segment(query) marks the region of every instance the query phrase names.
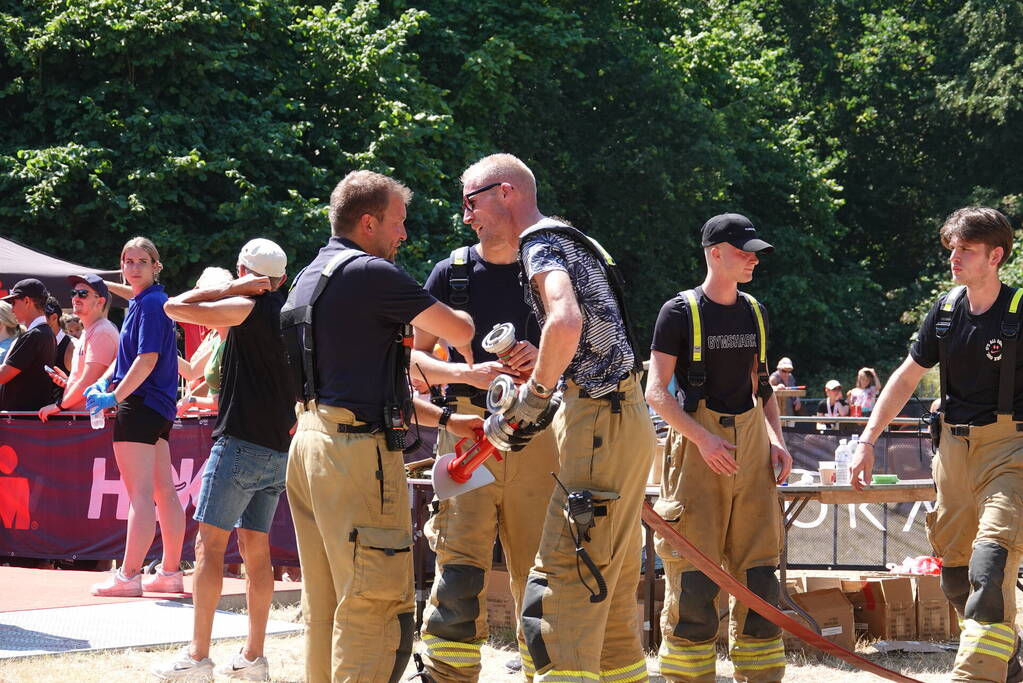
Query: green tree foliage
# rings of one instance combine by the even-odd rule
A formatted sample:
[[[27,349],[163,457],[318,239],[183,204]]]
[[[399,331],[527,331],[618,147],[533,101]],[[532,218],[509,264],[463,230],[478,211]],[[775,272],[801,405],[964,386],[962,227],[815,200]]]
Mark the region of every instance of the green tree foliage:
[[[602,241],[617,256],[630,282],[629,298],[645,341],[663,300],[703,279],[699,226],[715,212],[738,211],[749,215],[778,250],[764,259],[750,288],[772,312],[772,358],[790,354],[811,383],[833,374],[849,381],[860,364],[889,368],[901,357],[920,310],[945,278],[936,227],[951,209],[973,202],[997,206],[1017,221],[1023,212],[1019,156],[1023,111],[1020,98],[1023,14],[1018,4],[979,0],[964,3],[796,0],[607,0],[590,4],[558,0],[343,0],[330,6],[290,0],[23,0],[0,11],[0,229],[5,236],[90,264],[112,267],[123,240],[137,233],[151,236],[162,249],[170,289],[185,287],[206,264],[231,266],[239,245],[257,234],[279,240],[296,264],[305,264],[328,234],[325,206],[333,185],[350,169],[368,168],[392,174],[415,190],[401,262],[420,279],[452,248],[473,237],[461,222],[459,173],[488,152],[513,151],[538,175],[542,210],[564,216]]]

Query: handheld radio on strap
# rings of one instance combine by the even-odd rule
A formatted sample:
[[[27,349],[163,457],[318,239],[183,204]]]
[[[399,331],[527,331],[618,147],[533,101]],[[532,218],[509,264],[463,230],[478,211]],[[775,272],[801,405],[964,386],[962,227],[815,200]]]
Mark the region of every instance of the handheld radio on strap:
[[[695,412],[700,401],[704,398],[707,378],[706,363],[703,358],[703,327],[696,288],[683,291],[678,294],[685,302],[689,311],[690,345],[689,366],[687,370],[687,386],[683,407],[686,412]],[[767,339],[766,314],[761,303],[751,295],[740,291],[739,295],[746,302],[757,324],[756,330],[757,338],[757,382],[756,393],[758,397],[766,401],[772,397],[773,391],[769,382],[766,351]]]

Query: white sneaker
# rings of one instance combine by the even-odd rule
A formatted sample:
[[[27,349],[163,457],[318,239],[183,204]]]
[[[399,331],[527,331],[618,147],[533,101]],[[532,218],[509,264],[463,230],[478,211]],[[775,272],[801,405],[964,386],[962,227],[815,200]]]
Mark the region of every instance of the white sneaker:
[[[145,576],[141,581],[142,590],[146,592],[171,593],[183,593],[183,571],[179,571],[167,573],[160,570],[154,574]]]
[[[246,660],[240,650],[232,660],[231,664],[220,667],[216,672],[221,675],[234,679],[254,681],[269,681],[268,666],[267,659],[263,656],[258,657],[252,661]]]
[[[126,577],[119,569],[109,575],[111,576],[105,582],[94,584],[90,591],[92,595],[108,597],[141,597],[142,593],[141,572],[132,577]]]
[[[187,647],[179,651],[179,655],[176,660],[165,666],[156,666],[150,671],[161,681],[177,680],[196,681],[212,681],[214,677],[214,662],[208,657],[196,661],[190,655]]]

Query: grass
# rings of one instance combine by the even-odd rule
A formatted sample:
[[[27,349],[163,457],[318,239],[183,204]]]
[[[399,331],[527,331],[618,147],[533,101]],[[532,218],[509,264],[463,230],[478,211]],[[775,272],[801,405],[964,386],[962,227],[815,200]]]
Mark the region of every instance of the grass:
[[[152,679],[149,669],[172,658],[181,645],[62,654],[0,661],[0,683],[72,682],[77,683],[134,683]],[[789,654],[785,680],[797,683],[817,683],[837,681],[865,681],[878,679],[832,658],[795,652]],[[298,683],[304,680],[304,656],[303,635],[269,636],[265,647],[274,682]],[[905,654],[871,655],[871,659],[887,667],[926,682],[947,680],[955,653]],[[481,683],[505,683],[522,679],[520,675],[508,673],[503,664],[517,655],[511,632],[500,632],[483,649],[483,669],[480,679]],[[214,642],[210,655],[216,663],[228,662],[244,641],[238,638]],[[299,606],[275,607],[269,616],[274,620],[299,622]],[[731,682],[731,664],[722,658],[718,664],[718,681]],[[656,657],[650,655],[647,668],[656,670]],[[405,677],[414,673],[411,661]],[[664,681],[658,676],[650,676],[653,682]]]

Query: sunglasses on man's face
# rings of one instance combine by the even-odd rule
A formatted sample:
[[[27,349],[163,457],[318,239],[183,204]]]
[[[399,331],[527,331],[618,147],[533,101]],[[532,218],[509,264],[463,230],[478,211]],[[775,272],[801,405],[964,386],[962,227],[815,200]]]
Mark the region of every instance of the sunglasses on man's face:
[[[74,289],[71,293],[73,297],[76,297],[82,299],[87,299],[91,293],[89,290],[81,289]]]
[[[502,182],[495,182],[473,191],[463,196],[463,209],[467,210],[471,212],[475,210],[474,203],[471,198],[482,193],[502,185]]]

